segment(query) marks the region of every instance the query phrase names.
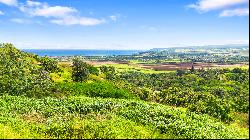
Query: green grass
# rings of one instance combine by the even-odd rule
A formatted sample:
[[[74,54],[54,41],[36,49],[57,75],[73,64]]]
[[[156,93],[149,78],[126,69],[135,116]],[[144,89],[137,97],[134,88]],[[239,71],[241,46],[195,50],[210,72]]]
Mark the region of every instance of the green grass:
[[[135,64],[156,64],[157,62],[157,60],[150,60],[144,61],[133,59],[135,60],[131,60],[128,62]],[[164,60],[160,60],[161,64],[163,62],[181,62],[181,60],[179,59],[166,59]]]
[[[163,73],[174,72],[172,71],[158,71],[150,69],[147,69],[139,67],[139,65],[135,64],[127,65],[129,64],[104,64],[107,66],[114,66],[117,71],[120,72],[132,71],[136,71],[149,74],[158,73]],[[96,65],[99,67],[102,65]]]
[[[228,68],[226,69],[233,70],[235,68],[239,68],[247,70],[248,68],[249,70],[249,65],[244,65],[240,66],[236,65],[232,65],[227,67],[223,67],[217,66],[209,68],[212,69],[223,69]]]
[[[72,82],[71,74],[72,72],[72,68],[70,67],[70,63],[59,63],[59,68],[63,71],[61,72],[51,73],[52,80],[55,82]],[[163,73],[174,72],[172,71],[154,71],[156,70],[142,68],[135,64],[130,65],[126,64],[104,64],[107,66],[114,66],[117,71],[120,72],[132,71],[136,71],[149,74],[158,73]],[[103,80],[101,79],[105,76],[101,75],[97,76],[91,75],[90,76],[90,80]],[[95,65],[96,67],[100,67],[102,65]]]
[[[233,91],[234,87],[238,90],[234,96],[240,98],[234,98],[237,102],[231,102],[237,112],[231,112],[234,121],[222,122],[220,113],[224,114],[229,112],[227,108],[228,104],[220,104],[226,100],[219,100],[215,98],[209,98],[203,93],[209,88],[205,88],[200,92],[182,92],[178,95],[178,91],[184,91],[187,83],[195,87],[194,79],[196,79],[194,74],[188,76],[186,80],[181,76],[182,82],[175,82],[174,90],[170,89],[167,93],[178,96],[169,98],[159,92],[150,92],[154,91],[148,88],[140,90],[140,85],[137,85],[138,89],[123,81],[113,81],[105,80],[105,72],[97,76],[92,74],[89,76],[89,80],[83,83],[72,82],[71,76],[72,70],[70,62],[60,62],[58,67],[62,70],[50,74],[54,83],[50,79],[49,73],[44,72],[43,68],[49,70],[51,62],[46,65],[38,65],[38,59],[27,55],[14,48],[11,44],[0,45],[2,59],[0,68],[2,72],[0,80],[0,116],[0,138],[76,138],[80,139],[85,138],[172,138],[199,139],[204,138],[208,139],[219,138],[242,138],[249,139],[248,120],[248,113],[249,111],[246,97],[248,89],[247,77],[242,70],[236,69],[234,74],[232,73],[223,77],[236,80],[242,87],[222,85],[225,90]],[[171,74],[164,74],[168,77],[160,77],[156,74],[152,74],[145,77],[137,77],[127,76],[128,79],[131,78],[140,84],[147,82],[152,82],[142,87],[143,88],[153,83],[160,87],[167,88],[157,80],[172,82],[168,79]],[[149,70],[141,68],[136,64],[129,65],[125,64],[114,64],[118,71],[122,72],[129,71],[139,71],[144,73],[161,73],[166,71],[159,71]],[[188,104],[192,103],[194,110],[190,110],[187,106],[175,107],[176,103],[181,103],[190,99],[194,99],[196,95],[199,102],[187,102]],[[165,105],[151,102],[159,100],[159,99],[172,102],[174,103]],[[224,97],[226,92],[216,89],[216,95]],[[208,113],[215,113],[215,115],[202,114],[203,108],[208,108]],[[213,85],[220,86],[217,81],[212,79]],[[201,85],[209,86],[211,85],[202,81]],[[204,102],[200,102],[200,97],[204,98]],[[142,97],[145,101],[140,100],[138,96]],[[148,76],[154,79],[144,79]],[[186,95],[191,96],[185,99]],[[213,102],[208,101],[207,99],[211,99]],[[108,79],[113,79],[107,75]],[[151,61],[147,63],[155,63]],[[223,83],[228,84],[224,80]]]
[[[84,96],[95,97],[110,98],[114,98],[133,99],[139,99],[139,98],[132,94],[127,90],[119,87],[115,85],[112,83],[105,81],[89,81],[86,83],[59,83],[55,86],[59,89],[56,94],[60,94],[68,96]]]
[[[170,59],[172,60],[167,59],[162,61],[163,62],[181,62],[181,60],[179,59]]]
[[[138,60],[134,59],[136,60],[130,60],[129,62],[133,64],[154,64],[155,62],[155,60],[150,60],[144,61]]]
[[[72,82],[71,76],[72,74],[71,75],[72,71],[72,68],[70,67],[70,63],[60,63],[58,64],[59,68],[63,71],[59,72],[52,73],[50,74],[51,76],[53,81],[56,82],[62,82],[66,81],[68,82]]]
[[[0,99],[0,125],[1,129],[0,134],[2,138],[71,138],[249,138],[248,129],[238,126],[225,124],[207,115],[199,115],[180,108],[175,108],[154,103],[149,103],[142,101],[127,99],[117,99],[107,98],[109,99],[84,97],[80,96],[62,99],[58,99],[49,97],[42,99],[12,96],[2,96]]]

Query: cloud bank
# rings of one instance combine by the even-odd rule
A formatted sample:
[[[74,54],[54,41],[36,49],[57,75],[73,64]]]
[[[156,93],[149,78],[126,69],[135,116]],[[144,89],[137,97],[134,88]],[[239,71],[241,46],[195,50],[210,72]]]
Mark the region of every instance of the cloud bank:
[[[51,23],[54,23],[60,25],[76,25],[91,26],[100,24],[105,23],[105,21],[103,18],[102,20],[98,19],[85,17],[80,17],[68,16],[66,17],[62,17],[64,18],[50,20]]]
[[[0,3],[7,4],[5,5],[12,6],[17,6],[18,3],[17,0],[0,0]]]
[[[0,4],[4,4],[8,6],[12,6],[16,7],[23,13],[29,16],[30,17],[42,17],[47,18],[49,22],[54,24],[61,25],[69,26],[72,25],[91,26],[98,25],[106,23],[107,20],[104,18],[97,18],[91,17],[79,16],[79,11],[73,7],[61,6],[60,5],[52,6],[45,2],[40,2],[32,0],[28,0],[23,3],[19,2],[16,0],[0,0]],[[16,18],[12,18],[14,19],[10,19],[10,21],[17,23],[28,23],[26,19]],[[120,16],[121,15],[112,15],[107,18],[111,20],[111,21],[116,22]],[[0,16],[1,15],[5,14],[1,11],[0,12]]]
[[[201,13],[207,12],[213,10],[221,10],[219,17],[223,17],[240,16],[248,16],[249,14],[249,10],[248,3],[249,5],[249,0],[200,0],[195,3],[196,4],[191,4],[187,6],[187,7],[195,9]],[[236,6],[239,7],[240,5],[240,8],[236,8]]]
[[[247,8],[238,8],[240,9],[226,10],[222,11],[219,16],[221,17],[225,17],[240,16],[249,16],[249,9]]]
[[[95,18],[85,17],[76,16],[76,15],[78,12],[78,10],[74,8],[70,7],[62,6],[51,6],[48,4],[35,1],[28,0],[25,5],[21,5],[19,8],[21,11],[31,16],[38,16],[42,17],[49,18],[50,23],[52,23],[60,25],[75,25],[90,26],[97,25],[105,23],[105,20]]]

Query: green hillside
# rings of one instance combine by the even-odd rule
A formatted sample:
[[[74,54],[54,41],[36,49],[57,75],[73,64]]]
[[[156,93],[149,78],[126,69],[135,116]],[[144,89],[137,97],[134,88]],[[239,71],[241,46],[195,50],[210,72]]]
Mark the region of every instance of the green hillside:
[[[0,138],[110,138],[189,138],[193,139],[204,138],[208,139],[219,138],[249,138],[249,123],[248,119],[249,107],[249,70],[237,68],[230,70],[227,69],[219,71],[208,70],[206,71],[180,71],[164,74],[160,73],[150,74],[145,73],[123,72],[117,71],[113,66],[108,66],[96,67],[86,63],[80,59],[73,59],[73,65],[59,65],[57,61],[47,57],[41,57],[23,52],[17,49],[11,44],[0,44]]]

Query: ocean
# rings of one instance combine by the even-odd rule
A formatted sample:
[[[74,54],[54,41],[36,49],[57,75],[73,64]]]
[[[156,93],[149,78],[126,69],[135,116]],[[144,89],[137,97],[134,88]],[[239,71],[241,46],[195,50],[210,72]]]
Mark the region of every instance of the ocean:
[[[22,49],[22,51],[23,51],[36,54],[40,56],[51,56],[49,57],[58,56],[81,56],[105,56],[122,55],[130,55],[135,54],[140,52],[144,52],[141,50],[72,50],[52,49]]]

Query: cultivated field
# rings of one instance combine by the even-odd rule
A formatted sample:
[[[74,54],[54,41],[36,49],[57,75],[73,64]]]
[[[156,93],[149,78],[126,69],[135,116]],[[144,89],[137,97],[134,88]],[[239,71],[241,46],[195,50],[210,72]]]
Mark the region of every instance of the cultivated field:
[[[250,64],[246,63],[231,64],[229,63],[211,63],[193,62],[195,63],[189,62],[167,62],[159,64],[147,64],[133,63],[126,61],[88,61],[87,63],[98,67],[104,65],[113,66],[119,70],[121,71],[130,70],[136,70],[143,71],[147,73],[157,73],[173,71],[178,70],[186,70],[191,69],[192,65],[194,66],[194,69],[203,69],[222,68],[236,68],[234,67],[248,68]],[[59,64],[66,65],[72,65],[72,63],[70,62],[59,62]]]

